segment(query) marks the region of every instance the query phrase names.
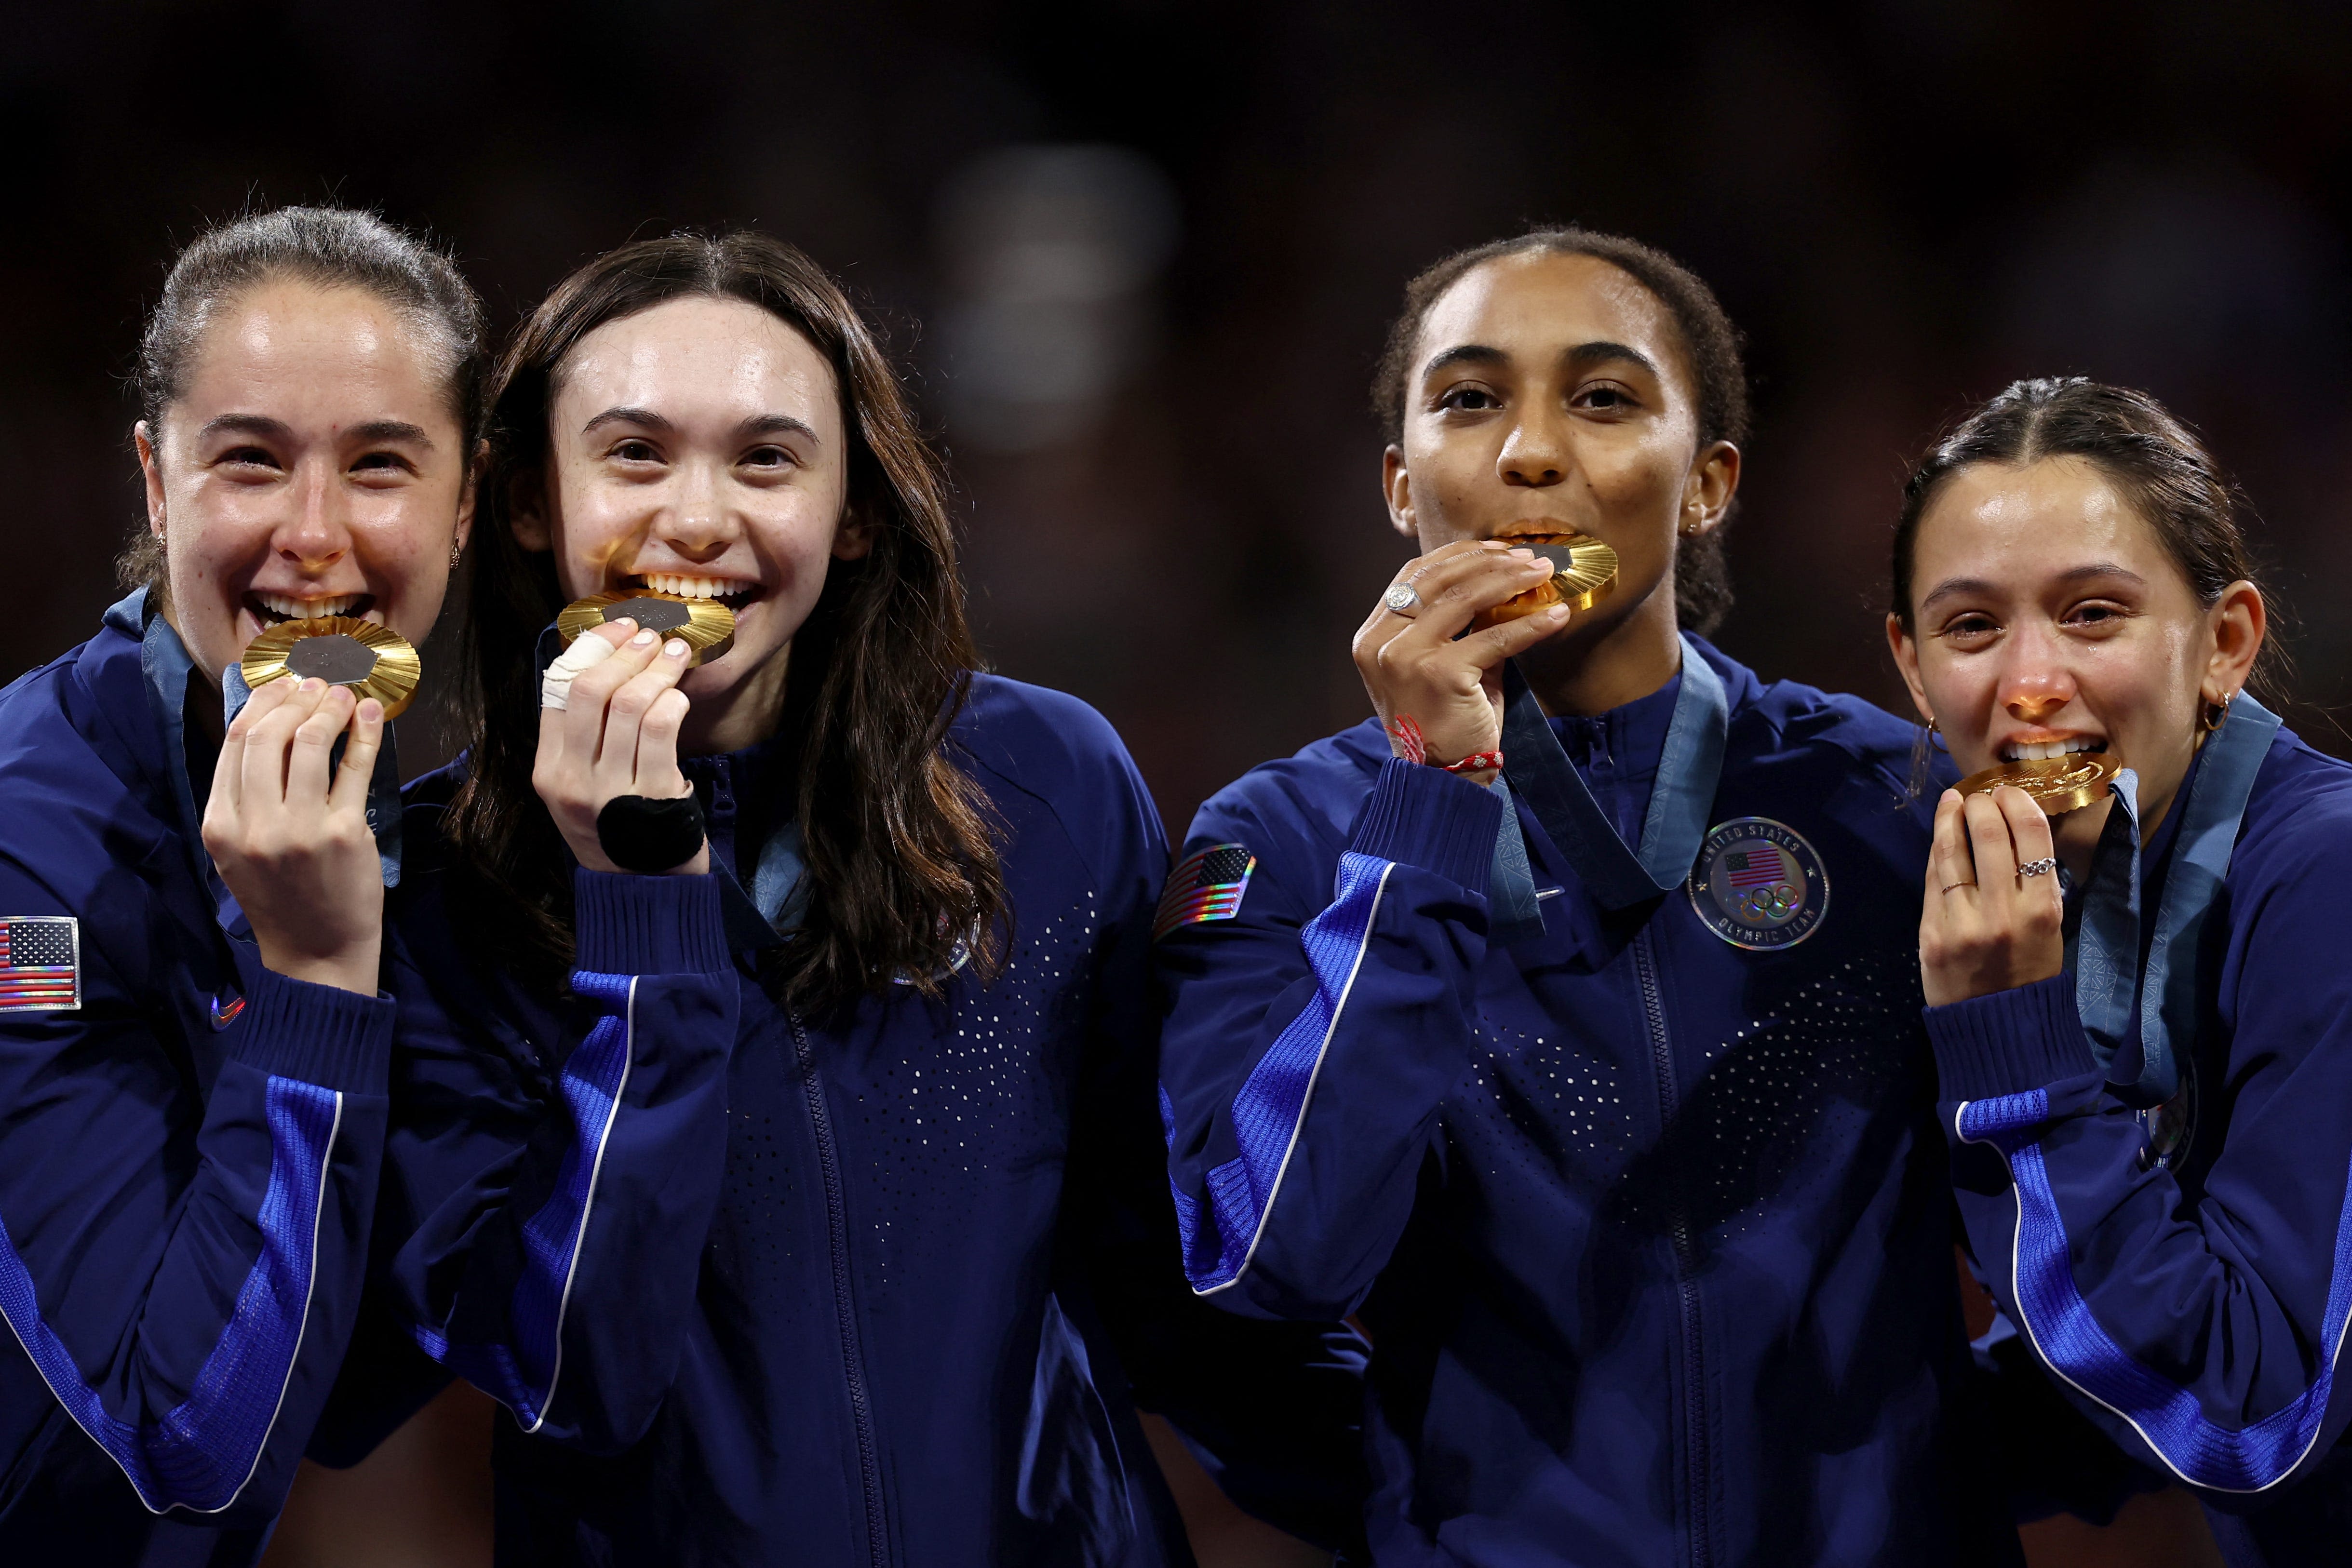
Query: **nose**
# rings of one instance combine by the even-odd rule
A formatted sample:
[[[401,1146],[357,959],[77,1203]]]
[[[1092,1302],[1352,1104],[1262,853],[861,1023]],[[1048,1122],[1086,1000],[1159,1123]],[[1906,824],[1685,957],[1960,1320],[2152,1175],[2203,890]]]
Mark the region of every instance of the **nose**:
[[[2012,643],[2017,654],[2004,673],[1998,689],[1998,699],[2004,709],[2021,722],[2039,725],[2067,706],[2078,695],[2078,684],[2053,650],[2045,645],[2044,640],[2025,634]]]
[[[712,464],[688,465],[676,493],[676,503],[654,531],[667,550],[684,561],[701,565],[716,559],[729,549],[735,532],[722,501],[720,479]]]
[[[272,541],[276,553],[306,575],[320,575],[350,554],[352,545],[347,498],[330,465],[315,465],[298,490],[299,509],[295,517],[278,528]]]
[[[1497,457],[1497,475],[1507,486],[1543,489],[1564,482],[1569,465],[1567,444],[1555,422],[1533,408],[1515,423]]]

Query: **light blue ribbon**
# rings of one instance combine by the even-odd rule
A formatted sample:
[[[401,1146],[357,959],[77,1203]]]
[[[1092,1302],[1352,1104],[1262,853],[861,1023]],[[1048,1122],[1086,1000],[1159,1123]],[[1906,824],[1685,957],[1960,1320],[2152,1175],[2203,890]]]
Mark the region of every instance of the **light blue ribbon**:
[[[2197,1019],[2196,957],[2202,926],[2226,876],[2254,780],[2283,721],[2248,694],[2239,694],[2221,728],[2206,742],[2184,799],[2176,807],[2181,813],[2143,973],[2139,957],[2143,930],[2141,843],[2137,773],[2126,768],[2112,785],[2115,803],[2096,846],[2076,928],[2068,937],[2067,965],[2075,972],[2078,1012],[2113,1092],[2126,1103],[2144,1108],[2169,1101],[2179,1087],[2181,1065],[2176,1043],[2192,1039]],[[2137,1014],[2138,1061],[2128,1051]]]
[[[1639,853],[1627,846],[1570,759],[1516,664],[1506,666],[1504,740],[1507,774],[1576,874],[1606,907],[1620,910],[1662,895],[1686,879],[1704,839],[1719,779],[1727,735],[1728,700],[1723,683],[1688,636],[1682,638],[1681,684],[1643,821]],[[1537,907],[1528,859],[1507,790],[1490,882],[1490,907],[1520,921]]]

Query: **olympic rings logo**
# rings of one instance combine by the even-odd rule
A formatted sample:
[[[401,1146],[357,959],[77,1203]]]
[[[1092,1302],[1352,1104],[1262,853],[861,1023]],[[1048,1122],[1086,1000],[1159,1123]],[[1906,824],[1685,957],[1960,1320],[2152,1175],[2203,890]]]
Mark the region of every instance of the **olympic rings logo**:
[[[1769,886],[1747,890],[1738,894],[1734,902],[1735,917],[1751,925],[1770,925],[1785,922],[1801,907],[1803,894],[1801,888],[1783,881]]]

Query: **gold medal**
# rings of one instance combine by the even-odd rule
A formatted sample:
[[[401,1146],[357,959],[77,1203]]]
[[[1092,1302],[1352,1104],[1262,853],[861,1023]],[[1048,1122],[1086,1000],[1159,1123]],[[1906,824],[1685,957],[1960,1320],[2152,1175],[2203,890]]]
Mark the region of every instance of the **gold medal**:
[[[386,720],[396,717],[409,706],[420,679],[422,666],[416,651],[405,639],[383,626],[353,617],[333,616],[282,622],[269,627],[250,643],[240,659],[241,674],[253,690],[283,676],[320,679],[329,685],[350,686],[357,698],[374,697],[383,704]]]
[[[1564,604],[1572,612],[1582,612],[1610,596],[1617,586],[1619,563],[1616,552],[1605,543],[1573,532],[1505,537],[1504,543],[1528,549],[1552,565],[1554,574],[1546,581],[1474,617],[1470,629],[1477,630],[1528,615],[1556,604]]]
[[[693,599],[646,588],[597,593],[574,601],[558,615],[557,627],[567,645],[591,629],[618,619],[632,619],[642,629],[683,640],[689,647],[689,667],[724,656],[730,647],[736,622],[731,608],[713,599]]]
[[[2004,763],[1966,777],[1956,787],[1964,797],[2010,786],[2024,789],[2052,817],[2084,808],[2105,798],[2123,765],[2111,753],[2072,753],[2064,756]]]

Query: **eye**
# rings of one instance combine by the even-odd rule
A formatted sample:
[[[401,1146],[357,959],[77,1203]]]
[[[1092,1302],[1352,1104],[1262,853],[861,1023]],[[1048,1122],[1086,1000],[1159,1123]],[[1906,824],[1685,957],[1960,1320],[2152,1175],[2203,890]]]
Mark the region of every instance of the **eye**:
[[[1438,398],[1436,405],[1439,409],[1464,412],[1482,412],[1498,409],[1503,406],[1500,397],[1490,389],[1473,383],[1451,388]]]
[[[781,469],[793,465],[794,460],[791,453],[782,447],[774,445],[763,445],[748,451],[739,461],[744,466]]]
[[[257,446],[241,446],[232,448],[223,453],[215,461],[216,466],[264,468],[275,471],[281,466],[273,454]]]
[[[1596,383],[1580,389],[1570,399],[1570,406],[1597,412],[1622,412],[1635,407],[1635,402],[1628,389],[1614,383]]]
[[[2129,612],[2125,607],[2111,601],[2091,601],[2074,606],[2068,612],[2065,623],[2089,631],[2099,632],[2111,631],[2119,626],[2128,618]]]
[[[414,465],[401,454],[387,451],[368,453],[356,459],[352,465],[352,471],[381,476],[414,472]]]
[[[1981,612],[1963,612],[1946,622],[1940,633],[1946,640],[1965,646],[1979,644],[1997,635],[2000,628],[1998,622],[1989,614]]]
[[[660,455],[650,443],[641,438],[630,437],[616,443],[607,454],[614,460],[625,463],[652,463],[660,461]]]

